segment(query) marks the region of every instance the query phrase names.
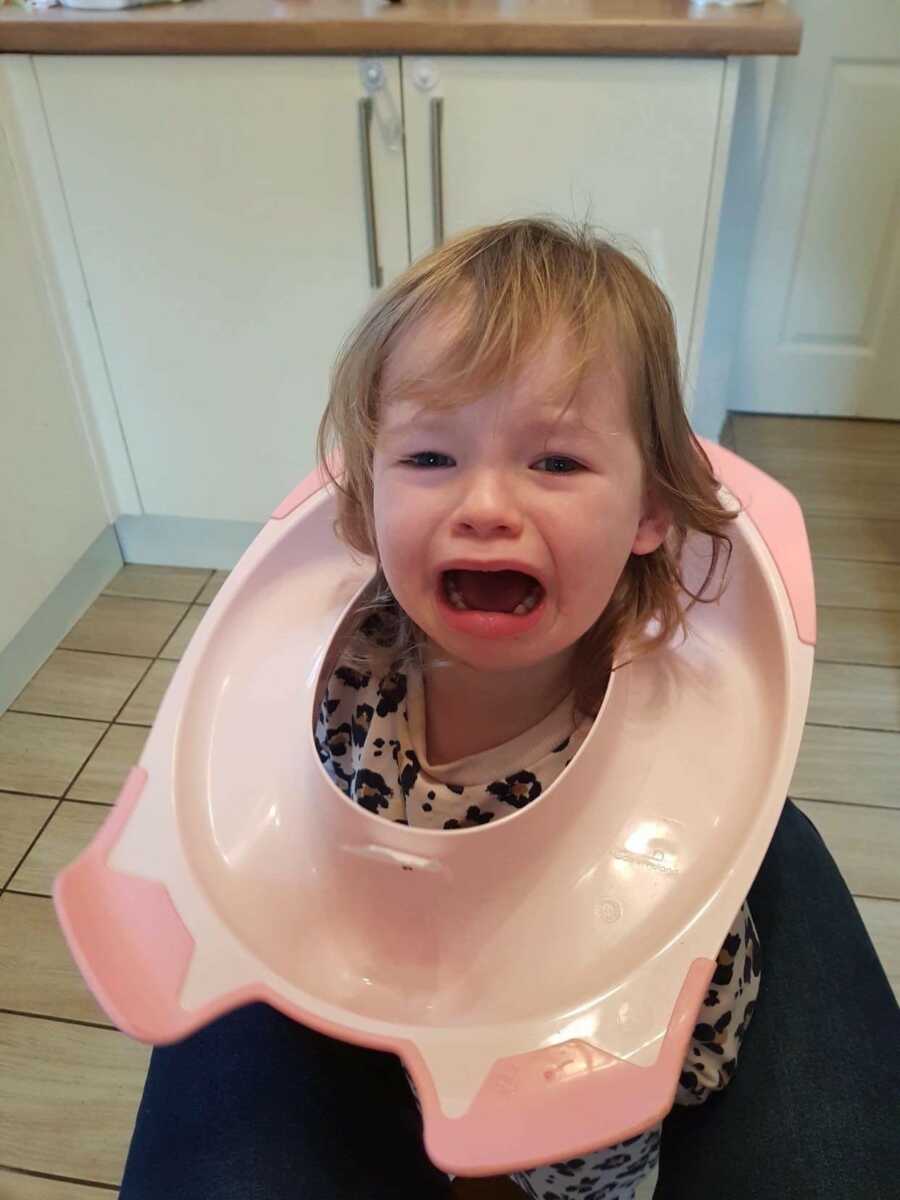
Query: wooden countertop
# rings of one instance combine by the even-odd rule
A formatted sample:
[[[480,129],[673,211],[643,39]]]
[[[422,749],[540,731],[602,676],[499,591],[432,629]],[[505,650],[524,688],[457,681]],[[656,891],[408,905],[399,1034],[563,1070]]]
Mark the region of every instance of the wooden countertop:
[[[777,0],[751,5],[694,7],[686,0],[402,0],[401,4],[382,0],[185,0],[113,11],[79,10],[63,7],[31,11],[7,4],[0,8],[0,52],[111,54],[353,54],[410,53],[705,56],[798,54],[801,38],[801,20]]]

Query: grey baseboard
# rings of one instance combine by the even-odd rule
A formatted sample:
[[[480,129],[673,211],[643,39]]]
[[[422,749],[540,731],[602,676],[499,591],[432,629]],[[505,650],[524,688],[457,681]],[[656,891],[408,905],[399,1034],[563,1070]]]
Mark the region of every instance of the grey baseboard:
[[[125,561],[129,563],[157,564],[231,570],[262,528],[262,523],[200,519],[147,515],[125,515],[116,520],[116,529]]]

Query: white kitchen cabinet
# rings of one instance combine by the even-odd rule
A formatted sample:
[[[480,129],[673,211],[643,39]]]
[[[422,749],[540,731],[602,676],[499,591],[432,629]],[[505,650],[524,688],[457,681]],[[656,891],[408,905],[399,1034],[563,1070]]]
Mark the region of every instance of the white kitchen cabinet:
[[[312,439],[322,410],[335,348],[372,293],[368,263],[358,99],[364,96],[358,59],[346,57],[260,58],[256,57],[36,57],[34,61],[98,332],[144,513],[167,516],[262,521],[312,464]],[[386,73],[385,92],[370,125],[378,255],[384,272],[394,274],[408,263],[402,140],[382,128],[390,100],[400,115],[399,64],[395,58]]]
[[[585,217],[639,260],[642,251],[674,307],[682,360],[686,358],[693,323],[725,72],[723,59],[693,59],[532,56],[436,56],[403,60],[411,245],[414,259],[434,245],[433,198],[441,182],[444,236],[501,218],[548,212],[579,219]],[[431,169],[435,139],[440,150],[441,180]]]
[[[506,217],[543,213],[588,220],[647,261],[674,304],[682,356],[697,355],[734,99],[727,60],[550,56],[312,57],[98,57],[36,56],[34,63],[112,392],[144,514],[259,522],[313,464],[313,435],[327,396],[329,371],[342,339],[374,293],[370,275],[359,101],[371,93],[371,168],[375,244],[384,283],[445,236]]]

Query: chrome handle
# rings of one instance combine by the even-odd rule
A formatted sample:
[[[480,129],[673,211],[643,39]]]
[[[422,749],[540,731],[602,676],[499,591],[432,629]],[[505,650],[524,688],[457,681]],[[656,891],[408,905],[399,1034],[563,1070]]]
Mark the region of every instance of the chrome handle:
[[[432,187],[433,227],[434,248],[436,248],[444,241],[444,229],[442,187],[442,146],[441,142],[443,102],[443,98],[432,98],[430,102],[431,134],[431,165]]]
[[[374,196],[371,156],[370,128],[373,105],[373,98],[368,97],[359,99],[358,104],[361,161],[364,197],[370,282],[374,289],[382,286],[382,270],[378,261],[375,221]]]

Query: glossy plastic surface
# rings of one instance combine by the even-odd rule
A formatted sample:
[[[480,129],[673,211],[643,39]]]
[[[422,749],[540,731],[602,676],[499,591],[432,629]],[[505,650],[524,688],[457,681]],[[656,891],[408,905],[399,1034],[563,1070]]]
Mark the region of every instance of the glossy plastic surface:
[[[747,508],[730,527],[734,549],[722,600],[693,607],[689,638],[616,671],[589,736],[562,776],[534,803],[498,824],[447,833],[392,825],[348,801],[324,774],[312,738],[314,696],[322,661],[336,629],[371,573],[333,537],[334,496],[311,477],[287,497],[226,581],[178,666],[134,775],[95,843],[58,878],[54,897],[78,965],[113,1021],[132,1036],[159,1043],[176,1040],[235,1006],[258,998],[333,1036],[401,1054],[423,1105],[426,1147],[436,1165],[459,1174],[497,1174],[569,1157],[631,1137],[671,1109],[684,1054],[719,948],[755,876],[779,818],[802,735],[812,675],[815,607],[809,551],[800,510],[790,492],[733,454],[704,441],[728,503],[737,495]],[[695,592],[707,573],[709,541],[693,538],[685,548],[686,582]]]

